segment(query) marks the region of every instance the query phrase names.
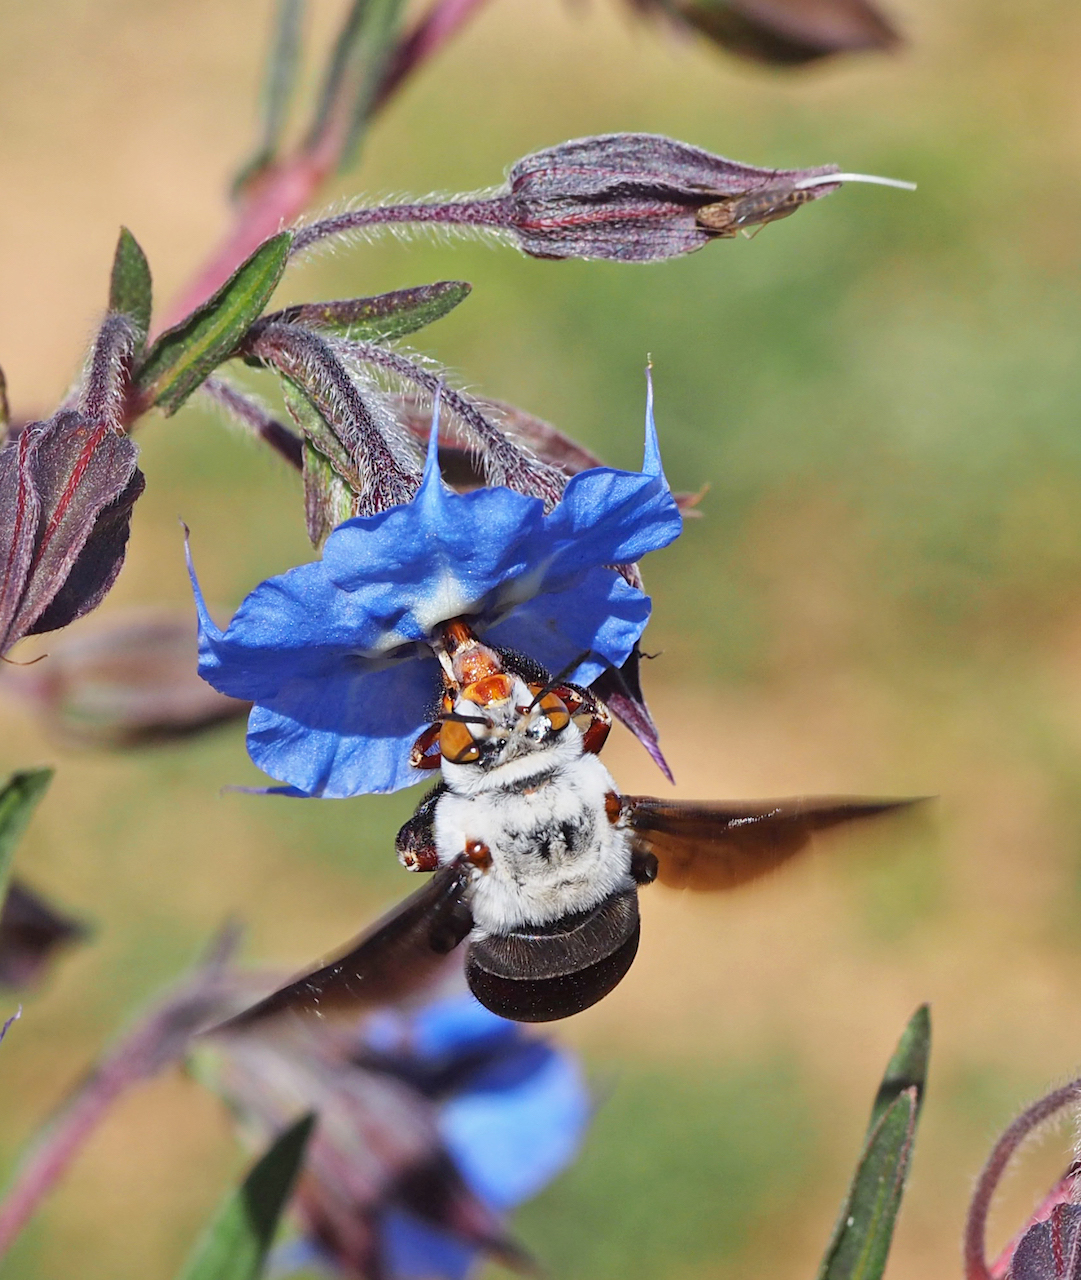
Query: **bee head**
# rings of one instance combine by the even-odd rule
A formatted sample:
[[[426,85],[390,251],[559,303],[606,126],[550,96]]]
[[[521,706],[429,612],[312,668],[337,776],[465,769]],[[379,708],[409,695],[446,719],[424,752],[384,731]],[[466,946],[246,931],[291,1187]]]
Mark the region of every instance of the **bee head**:
[[[445,696],[439,740],[440,752],[444,761],[453,765],[479,764],[488,769],[547,747],[566,729],[571,720],[568,708],[556,693],[540,685],[526,683],[521,677],[505,672],[486,675],[466,686],[457,697]]]

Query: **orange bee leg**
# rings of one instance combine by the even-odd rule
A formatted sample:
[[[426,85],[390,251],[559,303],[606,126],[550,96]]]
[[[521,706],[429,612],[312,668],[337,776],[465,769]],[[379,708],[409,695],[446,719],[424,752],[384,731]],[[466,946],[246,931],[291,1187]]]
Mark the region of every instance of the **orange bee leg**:
[[[441,755],[438,745],[439,734],[442,726],[440,722],[436,722],[425,729],[415,742],[410,753],[409,762],[411,767],[424,770],[438,768],[441,763]]]

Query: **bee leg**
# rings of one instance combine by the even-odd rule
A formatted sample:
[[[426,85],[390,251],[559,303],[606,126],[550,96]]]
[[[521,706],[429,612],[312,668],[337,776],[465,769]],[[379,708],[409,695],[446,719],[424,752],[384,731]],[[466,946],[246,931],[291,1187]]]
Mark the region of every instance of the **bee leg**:
[[[440,783],[423,798],[414,814],[400,829],[394,841],[399,860],[408,870],[422,872],[433,872],[440,866],[434,836],[434,812],[439,798],[446,789],[445,784]]]
[[[466,901],[458,899],[443,910],[431,923],[429,931],[429,943],[433,951],[442,954],[447,954],[460,944],[472,930],[474,922],[471,910]]]
[[[418,737],[411,750],[409,764],[416,769],[429,770],[441,767],[442,757],[439,748],[439,738],[442,725],[442,721],[437,721],[426,728],[422,734]]]
[[[630,874],[638,885],[646,885],[651,883],[657,878],[658,870],[658,861],[654,853],[638,850],[634,850],[631,856]]]

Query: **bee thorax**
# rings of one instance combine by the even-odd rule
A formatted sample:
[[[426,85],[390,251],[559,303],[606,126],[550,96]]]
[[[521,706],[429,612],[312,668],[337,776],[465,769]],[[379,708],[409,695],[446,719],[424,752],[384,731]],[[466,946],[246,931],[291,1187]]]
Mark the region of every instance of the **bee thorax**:
[[[508,778],[505,786],[489,785],[484,791],[461,794],[451,785],[435,805],[434,834],[439,860],[444,866],[465,854],[476,868],[470,900],[478,936],[549,922],[589,909],[612,893],[633,888],[629,833],[607,820],[604,797],[615,787],[610,775],[595,755],[576,755],[542,776],[530,779]],[[492,770],[486,777],[491,785],[502,770]]]

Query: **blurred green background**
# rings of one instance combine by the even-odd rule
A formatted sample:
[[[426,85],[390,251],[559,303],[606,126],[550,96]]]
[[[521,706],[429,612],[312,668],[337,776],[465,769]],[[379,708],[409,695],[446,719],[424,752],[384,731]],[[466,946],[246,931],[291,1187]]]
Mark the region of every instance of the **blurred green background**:
[[[928,998],[936,1021],[931,1086],[890,1276],[956,1276],[963,1205],[992,1139],[1024,1101],[1074,1071],[1081,1055],[1081,303],[1081,13],[1065,0],[885,0],[909,47],[793,74],[753,67],[634,23],[613,1],[500,0],[380,121],[360,168],[326,197],[486,187],[518,156],[568,137],[631,128],[663,132],[760,166],[840,165],[917,181],[918,194],[851,186],[756,236],[653,267],[537,262],[475,244],[380,242],[327,255],[289,274],[283,299],[338,297],[453,277],[473,281],[474,296],[417,342],[483,393],[521,403],[621,466],[640,459],[646,352],[654,359],[661,444],[675,488],[711,487],[682,540],[644,565],[655,603],[645,679],[680,795],[728,798],[822,792],[939,795],[926,820],[844,843],[752,891],[714,902],[646,893],[641,958],[610,999],[550,1033],[585,1052],[605,1100],[580,1164],[519,1216],[519,1232],[555,1275],[571,1280],[812,1276],[848,1176],[881,1067],[912,1008]],[[178,747],[112,756],[56,747],[16,701],[0,702],[0,769],[55,762],[59,775],[20,852],[20,871],[98,930],[28,1005],[1,1052],[3,1167],[119,1024],[184,964],[228,911],[250,922],[249,956],[290,969],[328,950],[411,887],[390,844],[415,795],[297,805],[219,793],[223,784],[256,782],[237,726]],[[117,225],[128,224],[148,252],[160,301],[177,292],[226,225],[225,184],[251,142],[269,0],[98,0],[0,6],[0,354],[17,414],[48,413],[72,379],[103,303]],[[167,1277],[241,1161],[219,1105],[177,1074],[134,1094],[111,1117],[11,1256],[5,1277]],[[255,582],[309,556],[295,477],[194,407],[139,428],[147,480],[126,569],[100,616],[135,603],[188,602],[177,516],[189,522],[204,586],[223,619]],[[994,1227],[1001,1242],[1068,1157],[1060,1137],[1010,1183]],[[633,739],[616,733],[605,757],[625,791],[662,792],[666,786]],[[325,4],[315,34],[328,33],[340,6]]]

